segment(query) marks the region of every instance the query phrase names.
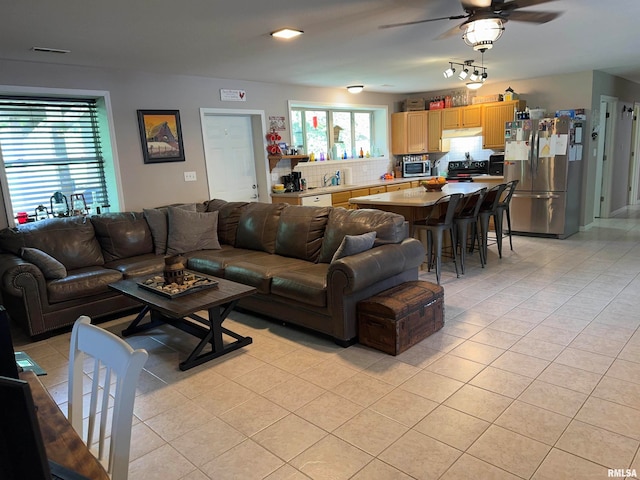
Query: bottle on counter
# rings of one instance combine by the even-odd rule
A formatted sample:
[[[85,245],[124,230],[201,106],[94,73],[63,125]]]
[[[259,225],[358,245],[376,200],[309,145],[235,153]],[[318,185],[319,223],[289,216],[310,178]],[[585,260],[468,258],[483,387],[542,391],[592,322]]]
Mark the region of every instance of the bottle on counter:
[[[364,152],[362,147],[361,146],[359,153],[359,158],[364,158]]]
[[[340,171],[338,170],[335,175],[336,181],[336,185],[341,185],[341,182]]]

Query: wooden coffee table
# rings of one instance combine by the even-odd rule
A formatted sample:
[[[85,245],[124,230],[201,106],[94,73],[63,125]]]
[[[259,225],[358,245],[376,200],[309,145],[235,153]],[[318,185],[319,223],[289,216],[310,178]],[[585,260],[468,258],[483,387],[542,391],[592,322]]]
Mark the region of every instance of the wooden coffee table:
[[[169,324],[201,339],[201,340],[185,361],[179,363],[179,368],[184,371],[252,343],[252,337],[244,337],[223,327],[222,324],[239,300],[256,292],[255,288],[216,277],[218,286],[184,295],[176,298],[169,298],[141,287],[137,284],[150,276],[122,280],[111,284],[109,287],[143,304],[143,309],[121,334],[125,336],[143,332],[163,324]],[[237,340],[225,345],[223,341],[223,333]],[[195,314],[203,310],[208,310],[208,319]],[[206,345],[212,346],[210,351],[202,352]],[[141,323],[149,312],[149,322]]]

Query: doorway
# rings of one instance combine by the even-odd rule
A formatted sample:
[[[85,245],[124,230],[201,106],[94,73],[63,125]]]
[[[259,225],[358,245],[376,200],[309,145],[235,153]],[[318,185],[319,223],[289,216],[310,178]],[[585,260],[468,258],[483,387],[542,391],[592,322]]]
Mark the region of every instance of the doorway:
[[[218,109],[204,108],[200,110],[209,198],[219,198],[228,201],[269,201],[269,185],[267,173],[265,111],[250,110]]]
[[[596,168],[594,198],[594,218],[607,217],[610,211],[611,167],[611,162],[607,162],[607,159],[613,159],[613,151],[612,151],[613,115],[618,98],[601,95],[600,106],[600,111],[598,128]]]
[[[640,160],[637,153],[640,148],[640,121],[637,119],[640,115],[640,105],[636,104],[634,106],[631,149],[630,168],[630,186],[628,203],[631,205],[636,205],[640,203]]]

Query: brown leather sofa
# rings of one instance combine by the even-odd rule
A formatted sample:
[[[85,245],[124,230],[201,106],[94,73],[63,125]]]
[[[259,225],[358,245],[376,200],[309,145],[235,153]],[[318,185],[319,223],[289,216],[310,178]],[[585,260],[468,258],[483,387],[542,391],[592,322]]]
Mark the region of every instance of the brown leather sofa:
[[[338,343],[346,346],[357,339],[356,303],[360,300],[416,277],[425,253],[420,242],[408,237],[406,223],[400,215],[374,210],[346,210],[341,208],[296,206],[281,204],[231,202],[213,200],[197,205],[198,212],[217,212],[217,231],[220,248],[185,252],[188,269],[255,286],[258,293],[241,301],[239,305],[243,308],[329,335]],[[98,318],[136,308],[135,302],[109,289],[108,284],[127,277],[149,275],[163,271],[164,255],[156,253],[151,230],[143,212],[125,212],[84,217],[56,218],[0,231],[0,288],[5,306],[14,320],[21,323],[30,336],[41,336],[72,324],[80,314]],[[375,231],[377,237],[371,250],[332,260],[345,235],[358,235]],[[57,275],[46,265],[40,268],[30,261],[25,247],[45,252],[63,265],[67,275]]]

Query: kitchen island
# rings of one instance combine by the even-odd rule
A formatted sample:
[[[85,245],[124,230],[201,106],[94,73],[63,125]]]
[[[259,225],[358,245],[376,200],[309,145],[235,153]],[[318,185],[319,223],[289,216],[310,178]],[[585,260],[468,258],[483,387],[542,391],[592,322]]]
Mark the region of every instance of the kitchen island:
[[[449,183],[443,186],[442,191],[427,191],[422,187],[358,197],[349,198],[349,203],[357,206],[357,208],[373,208],[403,215],[412,228],[415,221],[426,217],[431,207],[437,200],[446,195],[457,193],[461,193],[465,195],[471,194],[483,188],[489,189],[499,182],[465,182]]]

